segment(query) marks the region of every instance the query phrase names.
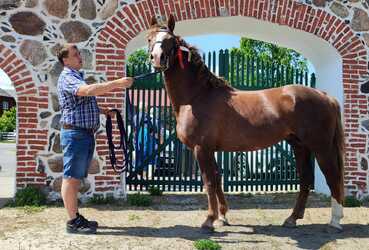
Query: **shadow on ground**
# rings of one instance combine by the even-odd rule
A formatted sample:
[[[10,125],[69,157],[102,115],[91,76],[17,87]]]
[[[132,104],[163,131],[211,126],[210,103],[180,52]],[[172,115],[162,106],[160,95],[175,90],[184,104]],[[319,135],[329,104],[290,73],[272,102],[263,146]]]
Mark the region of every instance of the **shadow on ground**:
[[[296,241],[296,246],[303,249],[318,249],[328,243],[335,240],[340,239],[354,238],[358,239],[363,238],[369,238],[369,225],[353,224],[344,224],[344,232],[337,232],[329,227],[325,224],[316,224],[312,225],[302,225],[297,228],[292,229],[274,225],[235,225],[224,227],[212,233],[207,233],[196,227],[178,225],[170,227],[157,228],[143,227],[100,227],[97,235],[130,236],[140,237],[173,238],[181,238],[192,241],[200,239],[207,239],[211,238],[219,243],[225,244],[240,243],[249,243],[256,244],[269,241],[263,236],[269,236],[283,238],[288,238]],[[232,236],[230,240],[224,240],[224,236],[230,236],[233,234],[238,235],[250,235],[251,241],[239,240]],[[231,230],[236,227],[242,230],[233,231]],[[248,238],[240,236],[244,239]]]

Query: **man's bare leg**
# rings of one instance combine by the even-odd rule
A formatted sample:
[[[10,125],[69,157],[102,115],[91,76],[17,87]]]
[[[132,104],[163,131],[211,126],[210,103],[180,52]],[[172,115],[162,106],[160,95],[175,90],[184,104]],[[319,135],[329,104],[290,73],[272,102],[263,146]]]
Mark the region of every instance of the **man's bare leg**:
[[[61,192],[65,208],[66,208],[70,220],[75,219],[78,211],[78,197],[77,199],[78,192],[80,185],[80,181],[79,179],[71,178],[66,178],[68,179],[63,179],[62,183]]]

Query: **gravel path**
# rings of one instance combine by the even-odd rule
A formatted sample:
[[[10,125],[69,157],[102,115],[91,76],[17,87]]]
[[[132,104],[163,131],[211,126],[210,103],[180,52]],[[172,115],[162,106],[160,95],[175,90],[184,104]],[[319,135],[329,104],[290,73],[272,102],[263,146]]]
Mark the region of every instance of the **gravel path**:
[[[223,249],[354,249],[369,249],[369,211],[368,206],[357,208],[344,208],[345,217],[343,221],[344,232],[338,233],[328,229],[326,224],[330,218],[330,209],[328,199],[322,199],[315,194],[310,197],[304,220],[299,221],[297,229],[289,229],[280,227],[284,220],[290,213],[294,203],[295,194],[256,195],[251,197],[243,195],[229,195],[228,199],[231,209],[228,215],[231,226],[217,227],[214,233],[208,234],[201,232],[199,226],[205,218],[207,207],[205,194],[189,195],[166,195],[156,198],[153,205],[146,209],[131,207],[127,205],[112,205],[86,206],[81,209],[82,214],[99,222],[101,226],[96,235],[70,235],[65,232],[66,213],[62,207],[49,207],[41,212],[28,214],[23,209],[7,208],[0,209],[0,243],[1,249],[22,249],[26,250],[37,249],[120,249],[125,250],[162,249],[193,249],[193,241],[200,239],[211,239],[219,243]]]

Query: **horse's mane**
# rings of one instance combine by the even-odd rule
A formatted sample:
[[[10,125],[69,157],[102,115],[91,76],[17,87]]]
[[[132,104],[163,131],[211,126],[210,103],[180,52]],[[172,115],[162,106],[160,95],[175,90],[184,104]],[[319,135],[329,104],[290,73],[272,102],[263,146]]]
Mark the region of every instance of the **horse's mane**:
[[[218,88],[222,87],[225,88],[229,89],[233,89],[228,82],[224,79],[213,74],[208,68],[205,64],[196,47],[190,45],[180,37],[177,36],[180,46],[183,46],[189,49],[191,54],[191,62],[194,67],[196,71],[197,76],[200,80],[200,82],[205,82],[209,87]]]

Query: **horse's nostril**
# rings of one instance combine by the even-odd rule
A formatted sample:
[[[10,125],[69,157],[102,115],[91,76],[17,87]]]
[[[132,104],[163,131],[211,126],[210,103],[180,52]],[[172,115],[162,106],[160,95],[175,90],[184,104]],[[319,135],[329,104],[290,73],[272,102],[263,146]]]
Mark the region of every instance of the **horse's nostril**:
[[[152,54],[151,53],[150,59],[153,60],[154,58]]]

